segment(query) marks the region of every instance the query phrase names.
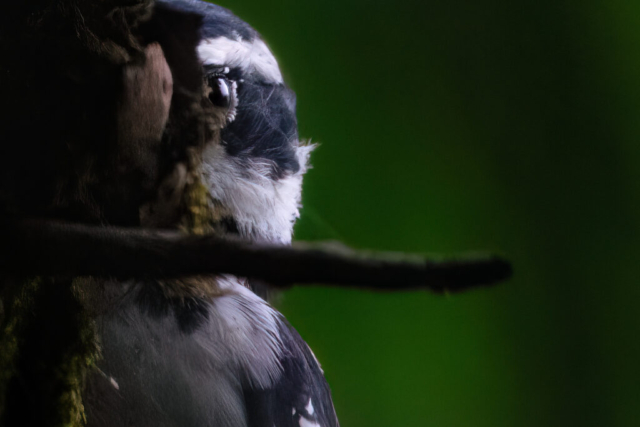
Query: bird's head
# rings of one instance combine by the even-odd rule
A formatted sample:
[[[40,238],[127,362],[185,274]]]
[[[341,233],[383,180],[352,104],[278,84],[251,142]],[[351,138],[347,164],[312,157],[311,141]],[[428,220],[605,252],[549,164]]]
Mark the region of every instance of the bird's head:
[[[220,136],[220,144],[212,144],[203,152],[203,179],[207,186],[214,206],[217,232],[234,233],[252,240],[286,243],[290,242],[293,224],[299,213],[302,174],[306,171],[308,157],[312,147],[300,143],[297,130],[295,93],[284,83],[278,63],[264,41],[254,29],[224,8],[203,1],[164,1],[171,6],[203,15],[201,38],[197,51],[204,71],[205,83],[208,87],[208,99],[218,111],[224,111],[225,121]]]

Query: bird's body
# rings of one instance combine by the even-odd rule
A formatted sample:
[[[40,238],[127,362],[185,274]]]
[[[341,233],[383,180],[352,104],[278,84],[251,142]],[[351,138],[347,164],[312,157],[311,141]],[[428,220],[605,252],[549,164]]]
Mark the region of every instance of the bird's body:
[[[329,390],[317,361],[309,348],[283,317],[234,277],[216,279],[221,295],[204,299],[194,298],[183,300],[167,298],[154,283],[133,283],[115,288],[110,309],[98,319],[98,330],[102,346],[102,357],[85,393],[85,404],[89,427],[126,426],[170,426],[269,427],[278,426],[312,427],[337,426]]]
[[[308,427],[338,427],[329,389],[318,362],[307,345],[283,317],[255,292],[260,286],[251,286],[245,279],[224,276],[191,278],[194,289],[207,288],[207,293],[175,296],[160,281],[101,283],[103,293],[94,308],[102,355],[96,372],[90,376],[83,399],[89,427],[125,426]],[[275,59],[256,31],[224,8],[194,0],[159,1],[159,7],[202,15],[201,39],[197,50],[210,91],[209,98],[213,105],[226,111],[219,144],[211,144],[203,150],[200,177],[207,189],[213,218],[212,229],[218,234],[239,236],[248,240],[287,244],[291,241],[293,223],[298,215],[302,175],[306,169],[310,147],[300,144],[297,133],[294,94],[284,83]]]

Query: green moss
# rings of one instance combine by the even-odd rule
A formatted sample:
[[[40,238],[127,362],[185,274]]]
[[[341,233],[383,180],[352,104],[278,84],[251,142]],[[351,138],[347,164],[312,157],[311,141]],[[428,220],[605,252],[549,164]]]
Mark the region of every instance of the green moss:
[[[100,354],[94,321],[81,304],[77,304],[73,321],[77,327],[74,340],[65,350],[65,355],[61,358],[61,362],[56,368],[56,378],[62,386],[56,405],[59,409],[60,427],[81,427],[86,421],[82,399],[82,393],[87,375],[99,358]],[[73,297],[78,298],[78,293],[82,291],[77,279],[72,284]]]
[[[3,284],[1,300],[4,308],[0,322],[0,420],[4,412],[5,401],[9,383],[17,375],[17,359],[19,355],[20,338],[33,315],[35,295],[40,285],[40,278],[26,280],[21,283],[14,283],[8,282]]]
[[[210,234],[214,232],[214,225],[216,221],[214,205],[206,186],[202,181],[201,165],[202,161],[198,151],[192,150],[189,154],[187,183],[182,195],[182,217],[179,226],[185,233],[199,235]]]
[[[185,214],[183,217],[182,228],[190,234],[204,235],[211,232],[213,219],[211,213],[211,205],[208,191],[206,187],[199,178],[194,178],[187,185],[184,192],[183,201],[185,208]]]
[[[9,302],[2,324],[0,368],[2,373],[0,387],[0,425],[35,425],[57,427],[81,427],[85,422],[82,392],[86,377],[99,357],[99,349],[93,321],[78,299],[77,285],[69,280],[38,279],[26,281],[14,287],[12,295],[2,295]]]

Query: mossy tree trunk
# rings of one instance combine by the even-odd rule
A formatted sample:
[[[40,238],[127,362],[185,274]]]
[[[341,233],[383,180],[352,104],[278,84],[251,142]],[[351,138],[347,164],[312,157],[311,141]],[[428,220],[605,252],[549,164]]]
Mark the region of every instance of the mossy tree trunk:
[[[154,11],[152,0],[33,0],[7,3],[0,20],[0,216],[5,221],[31,217],[58,219],[97,225],[106,223],[125,226],[140,226],[145,219],[159,226],[176,227],[186,208],[179,193],[169,202],[158,203],[157,192],[183,191],[198,162],[198,150],[206,140],[215,140],[215,127],[204,113],[201,71],[195,52],[199,23],[198,17]],[[5,273],[0,282],[0,424],[4,426],[82,426],[84,419],[81,393],[85,377],[100,354],[90,315],[82,301],[98,290],[73,277],[9,277]]]

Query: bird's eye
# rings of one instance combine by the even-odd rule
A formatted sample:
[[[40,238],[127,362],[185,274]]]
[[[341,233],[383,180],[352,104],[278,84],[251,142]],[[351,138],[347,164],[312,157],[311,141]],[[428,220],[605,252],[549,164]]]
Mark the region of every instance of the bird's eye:
[[[230,70],[229,67],[205,67],[206,82],[210,89],[208,97],[211,102],[214,106],[225,109],[226,121],[227,124],[235,120],[236,114],[236,110],[238,103],[238,97],[237,92],[238,86],[235,80],[229,77]]]
[[[209,83],[211,90],[209,97],[210,101],[216,106],[223,108],[229,108],[231,104],[231,99],[232,95],[231,90],[231,84],[227,78],[220,76],[213,76],[209,78]]]

